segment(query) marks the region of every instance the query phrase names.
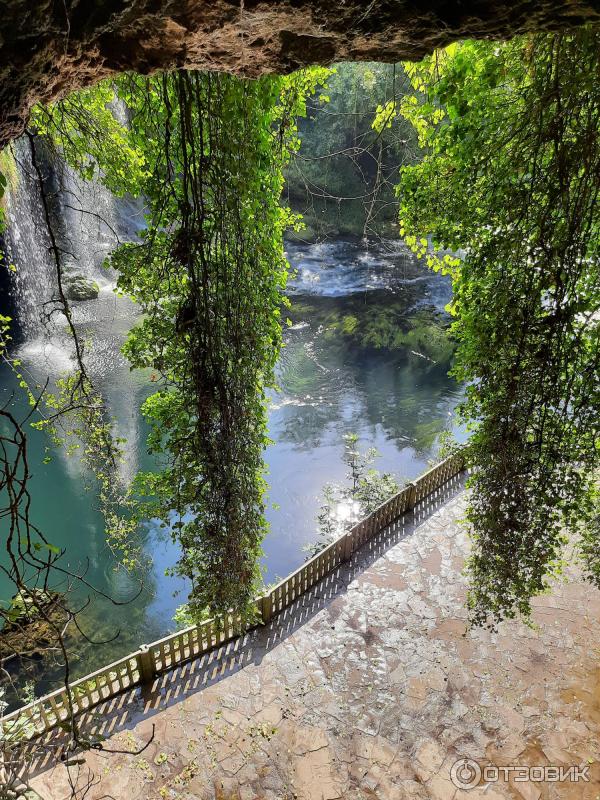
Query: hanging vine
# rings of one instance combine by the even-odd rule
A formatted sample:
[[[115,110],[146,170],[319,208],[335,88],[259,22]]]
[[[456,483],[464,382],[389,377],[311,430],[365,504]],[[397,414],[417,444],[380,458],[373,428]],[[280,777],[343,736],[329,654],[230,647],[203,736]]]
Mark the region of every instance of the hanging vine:
[[[304,111],[304,98],[328,73],[321,69],[299,74],[292,79],[272,78],[251,82],[224,75],[183,71],[150,79],[130,78],[122,83],[121,93],[131,111],[132,136],[146,152],[151,174],[144,189],[150,206],[143,245],[124,245],[112,255],[111,265],[119,271],[119,287],[141,304],[145,317],[126,342],[126,353],[134,367],[152,367],[159,389],[142,406],[151,427],[149,449],[163,458],[162,471],[139,476],[140,492],[150,501],[143,513],[159,517],[181,546],[181,557],[174,571],[190,581],[189,613],[195,620],[207,613],[221,615],[231,609],[250,617],[261,582],[259,558],[266,529],[263,451],[267,443],[265,389],[273,384],[273,371],[281,343],[281,312],[287,265],[283,254],[282,231],[294,219],[279,203],[282,186],[282,167],[291,148],[297,146],[294,118]]]
[[[531,598],[543,591],[561,570],[566,529],[580,532],[586,572],[600,586],[600,548],[597,525],[590,525],[600,456],[600,217],[599,213],[600,173],[600,32],[590,27],[573,32],[531,36],[500,44],[468,42],[437,53],[420,65],[407,65],[415,90],[399,108],[417,129],[425,157],[420,164],[402,169],[400,178],[401,232],[409,244],[435,268],[451,271],[454,279],[454,333],[459,342],[455,375],[469,384],[463,411],[473,430],[470,451],[474,472],[468,517],[474,531],[474,548],[469,563],[471,583],[469,602],[473,623],[484,624],[531,612]],[[462,259],[447,252],[465,248]]]

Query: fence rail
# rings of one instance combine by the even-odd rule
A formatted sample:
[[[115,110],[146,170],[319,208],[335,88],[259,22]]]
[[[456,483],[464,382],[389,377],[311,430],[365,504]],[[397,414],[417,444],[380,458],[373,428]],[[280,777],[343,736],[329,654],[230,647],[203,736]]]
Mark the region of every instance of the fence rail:
[[[233,613],[219,623],[212,619],[165,637],[148,645],[142,645],[139,650],[129,655],[35,701],[3,717],[1,724],[3,736],[17,735],[29,738],[42,734],[64,724],[72,714],[77,715],[133,687],[151,683],[156,675],[201,655],[243,634],[246,630],[241,618]],[[384,503],[257,600],[257,608],[261,618],[259,624],[267,624],[273,616],[285,609],[344,561],[348,561],[363,544],[463,471],[465,464],[465,453],[463,449],[436,465]]]

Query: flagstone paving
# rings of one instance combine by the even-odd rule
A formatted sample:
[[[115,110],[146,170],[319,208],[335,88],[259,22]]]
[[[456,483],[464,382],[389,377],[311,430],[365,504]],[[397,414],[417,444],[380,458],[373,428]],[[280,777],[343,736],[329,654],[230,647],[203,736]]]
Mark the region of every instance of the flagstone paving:
[[[460,521],[466,498],[461,492],[420,524],[400,523],[288,612],[236,643],[158,679],[150,692],[135,692],[113,701],[84,723],[107,734],[106,748],[133,751],[148,745],[140,754],[90,752],[75,766],[51,766],[29,782],[45,800],[71,797],[71,785],[87,790],[87,799],[137,800],[207,798],[225,800],[418,800],[481,800],[559,798],[590,800],[600,797],[600,661],[600,594],[574,574],[535,602],[535,629],[516,622],[503,623],[497,632],[467,631],[462,567],[469,543]],[[451,783],[451,766],[465,756],[483,765],[589,766],[589,782],[499,780],[465,791]]]

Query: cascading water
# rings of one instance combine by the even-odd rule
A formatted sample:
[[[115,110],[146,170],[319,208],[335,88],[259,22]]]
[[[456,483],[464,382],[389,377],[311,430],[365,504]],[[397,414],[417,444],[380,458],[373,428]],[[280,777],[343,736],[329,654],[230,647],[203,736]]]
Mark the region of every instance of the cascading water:
[[[81,341],[85,341],[85,360],[88,373],[103,396],[115,421],[117,435],[130,441],[122,468],[122,479],[129,480],[137,469],[135,444],[139,438],[138,396],[144,385],[143,378],[132,376],[120,349],[127,332],[136,321],[138,309],[130,300],[115,295],[116,274],[104,266],[105,257],[122,241],[133,241],[144,223],[142,202],[128,198],[116,198],[97,180],[85,181],[58,157],[49,155],[42,143],[36,142],[36,158],[44,175],[54,234],[60,251],[63,276],[76,276],[99,288],[97,297],[82,301],[70,300],[72,319]],[[30,141],[24,137],[14,144],[16,179],[6,196],[7,228],[5,236],[6,259],[15,268],[9,272],[9,285],[16,316],[13,333],[24,368],[37,383],[54,380],[74,368],[74,349],[60,308],[56,265],[46,225],[38,178],[32,162]]]
[[[409,308],[431,307],[443,312],[452,295],[450,278],[425,270],[408,248],[402,242],[386,240],[372,243],[368,249],[360,242],[343,240],[333,240],[310,245],[287,244],[287,254],[295,270],[287,285],[289,295],[311,295],[320,297],[339,298],[381,290],[396,295],[406,294]]]
[[[56,274],[50,259],[50,242],[47,230],[42,226],[43,210],[37,179],[34,173],[29,143],[24,137],[11,145],[16,167],[16,179],[5,195],[6,205],[7,227],[5,235],[6,256],[10,269],[10,282],[13,304],[18,314],[16,321],[22,338],[28,341],[39,335],[43,327],[44,310],[56,294]]]

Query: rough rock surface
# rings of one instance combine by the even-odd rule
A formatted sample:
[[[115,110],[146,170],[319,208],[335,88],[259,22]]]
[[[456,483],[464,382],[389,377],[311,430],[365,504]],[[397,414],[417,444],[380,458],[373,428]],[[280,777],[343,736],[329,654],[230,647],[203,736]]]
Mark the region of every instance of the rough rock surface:
[[[4,0],[0,17],[0,147],[21,132],[32,104],[39,100],[47,101],[119,71],[134,70],[144,73],[161,68],[195,67],[225,70],[252,76],[271,71],[285,71],[310,63],[327,63],[342,59],[387,61],[420,58],[435,47],[463,37],[503,37],[529,30],[565,27],[600,18],[599,0],[423,0],[410,2],[406,0],[262,0],[105,0],[93,3],[80,0]]]
[[[600,794],[600,675],[596,650],[600,632],[600,591],[583,582],[575,571],[535,602],[534,629],[515,621],[502,623],[497,632],[467,629],[463,564],[470,545],[460,521],[466,505],[461,493],[414,528],[411,518],[392,526],[345,565],[265,627],[159,678],[146,693],[130,692],[99,707],[82,722],[81,734],[94,731],[105,736],[108,752],[89,751],[69,767],[42,757],[38,767],[32,759],[27,780],[47,800],[68,800],[75,785],[90,800],[112,797],[122,800],[447,800],[595,800]],[[464,782],[452,783],[452,765],[465,757],[493,770],[468,792]],[[539,768],[586,766],[588,780],[540,780]],[[514,774],[493,769],[512,766],[538,767],[532,781],[516,782]]]
[[[65,293],[68,299],[79,301],[83,301],[97,299],[99,292],[99,285],[93,280],[83,275],[74,275],[65,276],[64,280],[65,286]]]

